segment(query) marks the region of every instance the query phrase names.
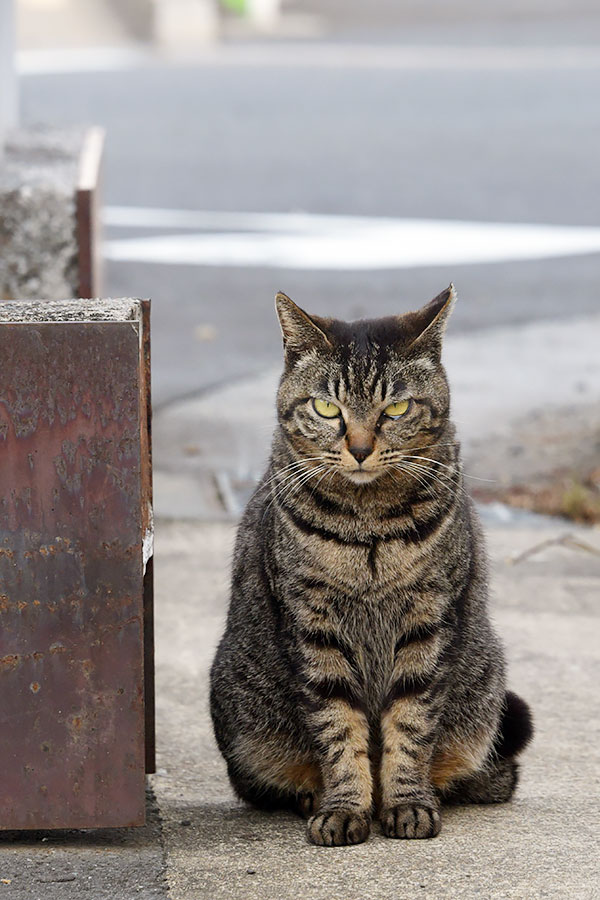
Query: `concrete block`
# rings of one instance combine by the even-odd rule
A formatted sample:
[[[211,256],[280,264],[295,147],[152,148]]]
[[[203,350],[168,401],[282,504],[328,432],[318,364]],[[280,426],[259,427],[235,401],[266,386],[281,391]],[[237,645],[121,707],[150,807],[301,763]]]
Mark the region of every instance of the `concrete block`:
[[[31,130],[11,132],[6,142],[4,162],[0,175],[0,299],[59,299],[66,296],[90,296],[98,292],[97,279],[95,217],[96,187],[103,137],[99,130],[80,128],[59,131],[52,129],[40,128]],[[85,195],[79,196],[81,187]]]

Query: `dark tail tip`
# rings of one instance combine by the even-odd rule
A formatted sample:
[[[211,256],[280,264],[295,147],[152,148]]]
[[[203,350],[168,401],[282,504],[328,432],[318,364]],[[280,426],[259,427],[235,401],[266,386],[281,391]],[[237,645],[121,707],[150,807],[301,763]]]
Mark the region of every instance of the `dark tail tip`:
[[[534,732],[532,716],[528,703],[512,692],[507,692],[505,696],[505,703],[495,748],[500,758],[510,758],[515,756],[523,750],[531,740]]]

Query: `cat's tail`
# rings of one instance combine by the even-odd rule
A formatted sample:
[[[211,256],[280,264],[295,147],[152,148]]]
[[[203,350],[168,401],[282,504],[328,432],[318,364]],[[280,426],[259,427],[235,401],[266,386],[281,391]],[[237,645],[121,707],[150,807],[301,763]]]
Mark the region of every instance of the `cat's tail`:
[[[508,759],[512,758],[521,752],[531,740],[534,732],[532,715],[529,706],[524,700],[511,691],[505,693],[505,700],[498,733],[494,750],[500,758]]]

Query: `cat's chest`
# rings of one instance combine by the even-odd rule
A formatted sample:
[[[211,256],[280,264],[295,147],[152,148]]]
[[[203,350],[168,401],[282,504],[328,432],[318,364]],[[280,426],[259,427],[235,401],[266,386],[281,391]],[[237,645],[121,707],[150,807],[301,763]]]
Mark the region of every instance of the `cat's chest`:
[[[306,630],[334,634],[352,648],[358,662],[370,709],[377,709],[389,686],[395,664],[395,648],[399,637],[409,631],[415,624],[437,620],[443,605],[443,595],[431,590],[431,559],[429,554],[420,553],[421,547],[397,541],[378,541],[367,547],[352,547],[324,541],[318,546],[313,539],[307,542],[300,564],[288,573],[293,582],[290,604],[294,617]],[[299,581],[304,589],[298,592]]]
[[[352,594],[359,593],[379,594],[394,585],[399,590],[408,585],[412,585],[425,575],[432,558],[431,548],[397,539],[389,540],[378,538],[346,543],[333,540],[325,540],[316,536],[301,536],[304,565],[313,573],[332,580]]]

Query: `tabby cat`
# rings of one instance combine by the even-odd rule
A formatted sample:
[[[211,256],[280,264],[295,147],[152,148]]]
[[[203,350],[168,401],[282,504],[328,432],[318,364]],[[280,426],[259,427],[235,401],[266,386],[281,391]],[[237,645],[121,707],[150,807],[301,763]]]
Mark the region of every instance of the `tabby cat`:
[[[278,420],[267,470],[248,505],[238,531],[228,621],[211,670],[211,709],[216,737],[237,795],[260,808],[294,807],[308,818],[308,839],[319,845],[357,844],[368,837],[374,815],[379,818],[384,836],[396,838],[427,838],[439,834],[441,802],[503,802],[511,797],[518,777],[515,757],[531,737],[531,719],[526,703],[505,689],[504,653],[487,615],[486,555],[477,515],[463,485],[459,448],[449,413],[449,389],[441,358],[442,337],[455,296],[453,285],[416,313],[350,323],[308,315],[281,292],[275,299],[285,346],[285,365],[277,396]]]

